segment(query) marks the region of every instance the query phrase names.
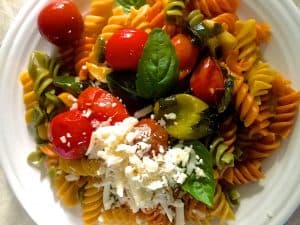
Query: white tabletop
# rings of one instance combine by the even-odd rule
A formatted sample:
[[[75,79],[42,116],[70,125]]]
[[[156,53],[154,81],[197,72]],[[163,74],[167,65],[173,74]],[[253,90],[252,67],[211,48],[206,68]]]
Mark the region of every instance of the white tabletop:
[[[35,225],[31,218],[29,217],[15,197],[10,188],[6,180],[3,170],[0,167],[0,225]],[[15,16],[19,9],[26,0],[0,0],[0,44],[11,22]],[[300,206],[297,211],[293,214],[289,221],[284,225],[300,225]],[[294,0],[299,6],[300,6],[300,0]]]

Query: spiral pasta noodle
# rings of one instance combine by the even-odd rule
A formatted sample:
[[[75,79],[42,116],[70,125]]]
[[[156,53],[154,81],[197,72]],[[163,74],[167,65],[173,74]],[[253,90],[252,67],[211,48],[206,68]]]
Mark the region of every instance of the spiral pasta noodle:
[[[67,173],[73,174],[79,176],[96,176],[97,174],[97,172],[100,166],[100,161],[98,160],[88,159],[84,158],[79,160],[68,160],[61,158],[59,158],[59,169]]]
[[[220,185],[217,185],[216,187],[214,201],[214,205],[210,210],[209,208],[209,213],[212,218],[218,218],[219,220],[219,224],[225,224],[225,221],[228,220],[234,220],[235,218],[234,213],[231,208]]]
[[[26,71],[20,75],[20,80],[22,84],[23,88],[23,101],[25,105],[26,109],[25,114],[25,120],[27,124],[30,124],[32,121],[33,108],[38,104],[37,100],[33,87],[33,81],[28,72]]]
[[[273,83],[273,92],[275,96],[276,100],[276,106],[274,116],[271,121],[270,130],[283,138],[287,138],[291,131],[293,127],[296,117],[300,100],[300,93],[291,88],[287,81],[280,76],[278,76]]]
[[[252,145],[247,148],[247,158],[252,159],[263,159],[269,157],[274,151],[278,149],[281,144],[281,141],[279,137],[275,135],[270,135],[258,139],[258,140],[252,142]]]
[[[254,19],[250,19],[246,21],[237,21],[235,25],[235,31],[234,33],[237,40],[237,45],[234,50],[234,51],[238,52],[238,59],[237,63],[239,64],[240,68],[241,71],[237,71],[239,72],[248,71],[253,65],[259,57],[259,50],[258,46],[256,42],[256,23]]]
[[[195,10],[191,11],[188,15],[187,20],[189,25],[192,27],[202,22],[204,18],[205,17],[201,14],[200,10]]]
[[[209,148],[211,153],[212,153],[213,159],[213,163],[217,168],[221,170],[226,166],[233,166],[234,161],[234,157],[232,153],[233,152],[228,151],[229,149],[230,151],[229,146],[224,143],[224,139],[220,137],[219,138],[215,138],[212,142]]]
[[[232,33],[234,33],[235,28],[235,24],[238,19],[238,17],[233,13],[224,13],[212,18],[212,22],[213,21],[217,23],[222,24],[223,28],[229,32]],[[263,34],[262,35],[263,37]]]
[[[129,28],[131,28],[143,30],[148,33],[150,33],[151,30],[150,25],[147,19],[147,18],[149,7],[148,5],[145,5],[138,9],[138,10],[133,7],[131,9],[129,15],[127,26]]]
[[[255,101],[253,96],[249,93],[249,88],[247,84],[243,82],[245,80],[241,77],[236,77],[235,82],[233,93],[234,98],[235,110],[239,112],[239,116],[242,122],[243,120],[245,127],[249,127],[252,123],[253,124],[259,114],[259,107]]]
[[[45,163],[46,161],[46,166],[49,167],[54,166],[55,168],[58,164],[58,162],[59,158],[57,154],[53,149],[53,145],[50,143],[46,144],[43,144],[39,145],[39,150],[47,157]]]
[[[186,3],[185,0],[169,0],[166,6],[165,12],[166,14],[166,19],[171,23],[179,24],[183,19],[185,7],[186,7]]]
[[[146,222],[147,224],[148,225],[169,225],[171,224],[168,218],[165,214],[162,213],[161,209],[157,208],[152,208],[154,209],[149,209],[143,210],[140,216],[142,220]]]
[[[260,24],[256,24],[256,34],[257,32],[256,38],[256,42],[259,43],[265,43],[270,41],[271,37],[271,31],[270,26],[266,23],[262,23]]]
[[[73,207],[77,204],[79,203],[78,192],[79,188],[77,184],[77,181],[69,182],[65,179],[66,174],[64,173],[60,173],[62,174],[57,174],[54,179],[54,186],[56,191],[56,195],[59,200],[67,207]]]
[[[147,13],[147,21],[149,22],[149,26],[151,29],[155,27],[163,27],[164,23],[165,15],[164,10],[164,6],[162,1],[156,1],[149,9]]]
[[[250,71],[246,73],[245,77],[249,86],[250,94],[256,98],[257,97],[268,94],[268,93],[272,87],[272,83],[275,78],[276,78],[277,74],[276,70],[271,69],[267,63],[260,61],[259,61],[252,67]]]
[[[224,145],[225,143],[228,147],[228,152],[234,152],[235,148],[234,146],[237,138],[236,135],[237,130],[237,126],[231,115],[230,117],[226,118],[224,122],[221,124],[220,129],[220,135],[224,140]]]
[[[232,13],[236,12],[237,9],[239,5],[239,0],[192,0],[192,5],[193,3],[194,8],[198,9],[207,17],[211,18],[213,17],[227,12]]]
[[[103,224],[108,225],[136,225],[137,215],[138,214],[134,214],[129,208],[125,206],[120,206],[122,207],[117,207],[112,209],[103,211],[101,216],[103,221]]]
[[[222,178],[229,183],[235,185],[239,185],[246,184],[252,182],[256,182],[261,179],[264,178],[263,172],[261,170],[261,162],[257,160],[250,160],[242,162],[240,165],[232,168],[227,168],[225,172],[223,173]]]
[[[88,183],[85,185],[84,190],[83,199],[81,203],[82,215],[82,221],[83,219],[85,225],[93,225],[97,222],[100,215],[101,215],[101,211],[103,207],[102,198],[102,189],[95,187],[95,186],[99,181],[98,179],[90,178],[89,177]]]
[[[207,207],[202,203],[191,197],[192,196],[185,195],[183,198],[185,205],[185,214],[186,220],[192,223],[197,224],[210,224],[208,216],[209,218]]]

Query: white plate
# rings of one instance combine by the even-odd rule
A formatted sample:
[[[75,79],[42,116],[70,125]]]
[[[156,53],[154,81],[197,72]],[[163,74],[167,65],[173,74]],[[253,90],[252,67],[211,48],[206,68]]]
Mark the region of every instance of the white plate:
[[[36,22],[37,15],[46,0],[30,0],[21,11],[3,43],[0,58],[0,103],[1,107],[0,124],[1,143],[0,148],[0,159],[10,184],[19,200],[27,211],[37,224],[46,225],[60,224],[69,225],[81,224],[79,210],[66,210],[55,200],[48,179],[43,179],[39,172],[27,165],[26,158],[29,152],[35,149],[35,144],[26,127],[24,120],[24,107],[22,101],[22,89],[18,79],[19,74],[26,69],[30,53],[35,49],[44,50],[51,53],[53,49],[50,44],[43,40],[38,33]],[[236,214],[236,221],[231,224],[252,225],[263,225],[267,224],[274,225],[283,224],[300,203],[300,153],[299,149],[300,143],[300,121],[298,116],[297,124],[291,136],[284,144],[280,150],[264,163],[266,178],[257,184],[247,185],[242,188],[242,198],[241,205]],[[300,68],[300,44],[298,35],[300,34],[300,13],[293,0],[241,0],[239,15],[243,18],[253,17],[261,21],[266,21],[272,26],[273,38],[270,44],[266,47],[264,57],[277,69],[293,81],[294,86],[300,90],[300,78],[299,74]],[[88,0],[78,1],[83,11],[88,9]]]

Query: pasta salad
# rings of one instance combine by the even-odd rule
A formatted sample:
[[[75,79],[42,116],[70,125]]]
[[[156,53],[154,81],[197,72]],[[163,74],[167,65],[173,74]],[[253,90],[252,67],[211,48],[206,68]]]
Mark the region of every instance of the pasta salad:
[[[239,186],[258,181],[265,178],[261,166],[263,160],[273,154],[292,131],[300,101],[300,92],[292,88],[291,83],[263,59],[261,47],[271,41],[271,27],[266,23],[260,23],[254,19],[240,20],[236,12],[240,2],[236,0],[91,0],[89,13],[83,15],[73,0],[53,0],[40,11],[37,22],[41,35],[55,46],[57,53],[51,56],[39,50],[32,51],[27,70],[20,75],[24,93],[23,99],[26,107],[25,120],[34,132],[37,147],[28,157],[29,164],[47,172],[56,196],[65,207],[81,206],[83,225],[101,224],[108,225],[144,224],[155,225],[211,224],[215,221],[222,225],[235,218],[234,213],[240,202]]]

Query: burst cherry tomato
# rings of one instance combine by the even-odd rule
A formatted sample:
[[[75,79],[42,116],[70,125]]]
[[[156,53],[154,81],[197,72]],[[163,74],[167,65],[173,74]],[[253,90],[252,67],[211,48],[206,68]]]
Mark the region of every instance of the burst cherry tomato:
[[[173,37],[171,41],[175,48],[177,56],[179,61],[181,73],[180,74],[179,79],[183,79],[187,74],[191,72],[195,65],[199,54],[199,49],[192,44],[190,38],[183,34],[177,34],[177,35]]]
[[[154,150],[154,153],[158,153],[159,151],[160,146],[164,147],[165,149],[168,145],[168,134],[166,130],[162,127],[155,121],[151,119],[143,119],[136,125],[139,127],[146,126],[150,128],[151,132],[150,142],[151,144],[151,149]]]
[[[208,57],[202,61],[202,62],[197,68],[193,74],[190,81],[190,87],[193,94],[202,100],[211,105],[219,103],[220,100],[224,91],[224,77],[220,68],[220,67],[214,58]]]
[[[110,119],[112,124],[123,120],[128,117],[128,113],[126,109],[122,103],[115,97],[108,92],[104,90],[99,88],[89,87],[83,91],[80,95],[78,99],[78,109],[82,111],[85,110],[88,116],[90,110],[90,120],[95,119],[101,122]]]
[[[68,159],[79,159],[83,157],[86,152],[89,145],[92,132],[92,127],[90,122],[87,118],[83,116],[82,112],[78,110],[73,110],[75,111],[70,111],[59,114],[52,119],[50,126],[50,139],[54,146],[55,151],[63,158]]]
[[[56,0],[50,2],[43,8],[39,14],[38,19],[38,27],[41,34],[49,41],[54,44],[58,46],[62,46],[69,45],[80,38],[83,31],[83,19],[80,12],[78,8],[73,1],[69,0]]]
[[[148,35],[145,31],[141,30],[131,29],[123,29],[113,35],[108,41],[106,45],[105,57],[109,65],[115,70],[130,70],[135,71],[137,68],[138,62],[141,56],[146,42],[148,37]]]

